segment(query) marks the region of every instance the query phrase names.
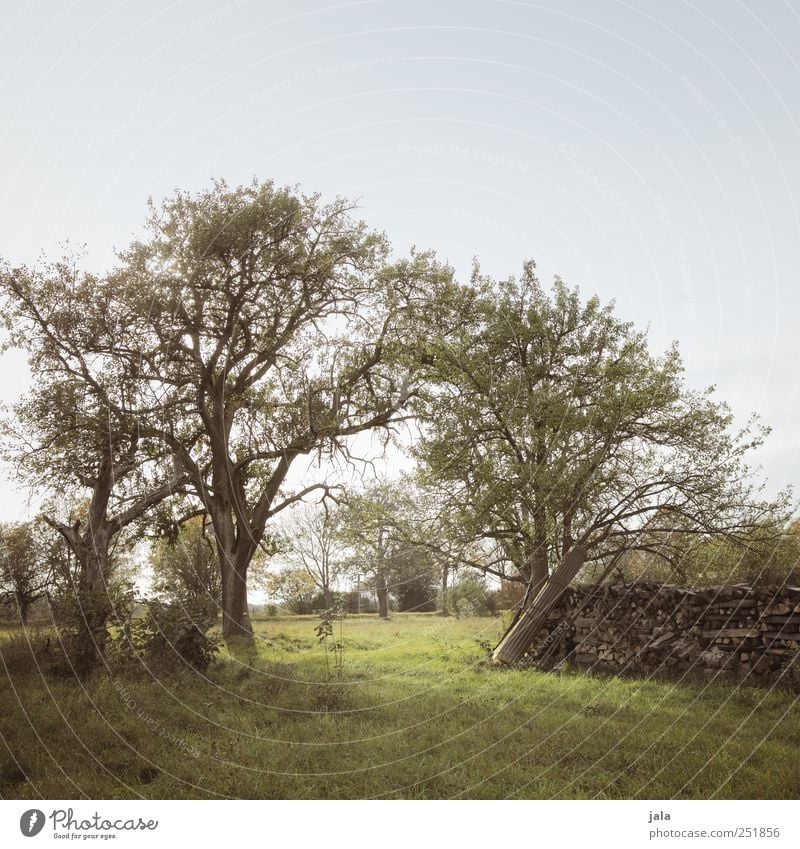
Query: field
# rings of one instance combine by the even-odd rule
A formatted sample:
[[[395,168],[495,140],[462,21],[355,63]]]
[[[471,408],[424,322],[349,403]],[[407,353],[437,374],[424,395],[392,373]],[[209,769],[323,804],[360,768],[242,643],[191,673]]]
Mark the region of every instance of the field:
[[[84,688],[72,679],[39,676],[34,663],[21,661],[18,647],[3,652],[3,683],[0,698],[0,795],[4,798],[659,798],[797,798],[800,793],[800,709],[795,695],[727,684],[628,680],[567,672],[546,674],[524,669],[496,670],[485,665],[485,642],[497,638],[499,619],[445,619],[431,615],[395,614],[389,622],[370,617],[348,617],[334,633],[344,646],[342,670],[316,639],[316,619],[295,616],[257,621],[258,654],[237,658],[223,650],[204,678],[188,671],[164,675],[143,670],[120,677],[100,675]]]

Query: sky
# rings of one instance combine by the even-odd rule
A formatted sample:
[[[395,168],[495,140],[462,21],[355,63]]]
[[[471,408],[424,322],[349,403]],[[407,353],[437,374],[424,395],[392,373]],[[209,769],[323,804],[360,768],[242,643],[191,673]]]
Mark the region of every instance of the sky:
[[[655,353],[678,340],[690,387],[714,386],[742,423],[754,411],[774,430],[756,457],[770,492],[799,482],[800,354],[800,218],[800,7],[794,2],[566,0],[544,4],[506,0],[419,2],[300,0],[293,2],[20,2],[5,0],[0,28],[0,256],[15,264],[57,255],[64,240],[87,246],[87,267],[99,272],[114,265],[115,253],[140,232],[148,196],[159,199],[177,189],[202,189],[216,176],[235,184],[269,178],[313,192],[358,198],[364,220],[387,233],[399,254],[413,246],[435,249],[466,277],[476,256],[487,273],[505,277],[533,257],[545,282],[557,274],[584,294],[615,301],[620,314],[648,331]],[[28,384],[25,360],[13,350],[0,357],[0,401],[11,402]],[[0,478],[0,521],[21,518],[28,510],[25,494]]]

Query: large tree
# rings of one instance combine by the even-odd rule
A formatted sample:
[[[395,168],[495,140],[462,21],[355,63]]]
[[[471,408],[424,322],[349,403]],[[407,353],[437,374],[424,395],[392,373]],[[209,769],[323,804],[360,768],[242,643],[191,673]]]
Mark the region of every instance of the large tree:
[[[154,388],[155,400],[178,399],[184,414],[161,423],[149,420],[142,428],[170,446],[212,522],[222,573],[223,630],[226,638],[251,636],[247,607],[247,571],[274,516],[313,491],[326,489],[321,479],[290,483],[289,470],[302,455],[347,454],[347,437],[376,428],[390,428],[405,416],[404,409],[415,390],[416,349],[412,327],[438,289],[448,285],[450,272],[424,253],[390,264],[385,239],[352,218],[353,205],[340,199],[326,205],[318,198],[265,183],[231,189],[222,182],[199,194],[178,193],[150,211],[147,237],[124,252],[117,276],[119,288],[138,297],[139,328],[150,339],[142,363],[142,382]]]
[[[557,278],[549,293],[536,278],[534,262],[528,262],[520,276],[497,282],[474,270],[472,310],[459,331],[432,341],[428,355],[434,387],[419,410],[424,422],[417,452],[426,480],[450,505],[447,524],[452,534],[486,547],[485,571],[524,582],[530,595],[542,584],[557,561],[577,543],[589,549],[589,561],[605,561],[620,551],[647,550],[674,562],[673,530],[695,535],[720,534],[734,539],[759,523],[778,521],[777,505],[762,499],[745,462],[747,451],[759,443],[765,433],[754,422],[734,434],[729,408],[713,398],[713,388],[698,393],[685,388],[682,363],[675,345],[659,358],[650,354],[645,336],[594,297],[584,301]]]
[[[95,668],[103,646],[112,603],[108,589],[113,567],[112,549],[120,534],[182,485],[182,477],[171,465],[171,455],[159,440],[145,436],[139,425],[143,417],[167,415],[162,403],[144,409],[138,392],[139,356],[130,335],[132,320],[110,279],[83,272],[74,256],[33,267],[0,267],[0,293],[9,345],[26,350],[32,378],[30,388],[3,423],[3,454],[33,490],[52,497],[42,516],[63,537],[79,564],[75,590],[79,609],[74,660],[77,671],[83,675]]]

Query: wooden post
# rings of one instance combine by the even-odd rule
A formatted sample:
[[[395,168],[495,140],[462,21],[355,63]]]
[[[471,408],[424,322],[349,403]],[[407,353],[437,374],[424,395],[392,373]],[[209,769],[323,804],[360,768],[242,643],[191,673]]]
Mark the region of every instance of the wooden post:
[[[495,649],[492,655],[492,662],[497,665],[511,664],[521,659],[545,623],[550,609],[557,603],[564,591],[577,574],[587,557],[587,551],[581,546],[574,546],[565,556],[554,572],[543,585],[533,600],[521,614],[514,625],[509,629]]]

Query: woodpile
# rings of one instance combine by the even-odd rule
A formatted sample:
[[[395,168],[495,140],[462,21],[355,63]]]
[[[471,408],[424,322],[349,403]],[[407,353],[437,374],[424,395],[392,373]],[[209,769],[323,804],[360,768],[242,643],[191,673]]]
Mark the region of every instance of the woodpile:
[[[709,677],[724,674],[766,683],[790,675],[800,678],[800,587],[752,588],[742,585],[712,587],[696,590],[648,582],[570,588],[550,612],[527,654],[548,667],[564,660],[584,668],[619,673],[648,674],[668,672],[677,674],[696,673]]]

